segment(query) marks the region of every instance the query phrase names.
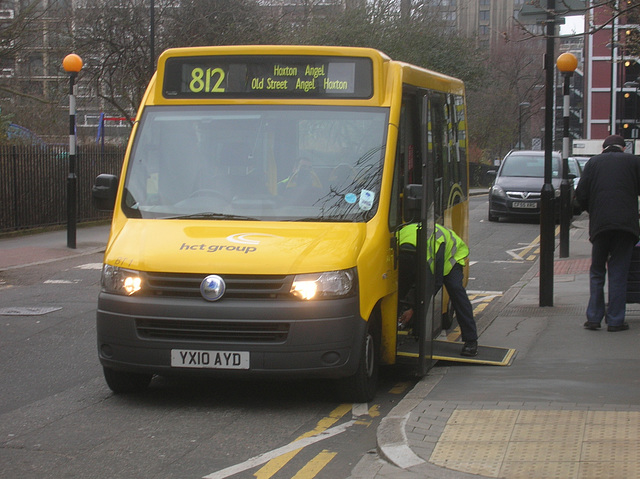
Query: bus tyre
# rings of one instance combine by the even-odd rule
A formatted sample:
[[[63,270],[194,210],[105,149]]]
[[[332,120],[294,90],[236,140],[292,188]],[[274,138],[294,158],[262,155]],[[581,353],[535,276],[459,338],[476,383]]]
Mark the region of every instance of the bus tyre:
[[[344,401],[361,403],[373,400],[377,391],[379,368],[379,336],[371,321],[369,321],[370,325],[364,339],[359,360],[358,369],[354,375],[340,380],[339,388]]]
[[[112,369],[107,367],[103,367],[104,376],[107,384],[112,391],[117,394],[134,393],[144,391],[149,385],[152,378],[151,374],[136,373],[128,372]]]

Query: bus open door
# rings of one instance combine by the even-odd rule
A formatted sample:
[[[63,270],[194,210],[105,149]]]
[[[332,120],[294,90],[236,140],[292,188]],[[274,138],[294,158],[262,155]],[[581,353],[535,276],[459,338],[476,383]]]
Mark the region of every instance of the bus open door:
[[[405,172],[405,187],[403,193],[403,218],[404,224],[418,224],[416,238],[412,241],[416,246],[414,254],[406,252],[399,244],[400,267],[399,274],[400,281],[399,296],[403,302],[403,283],[412,282],[415,286],[414,315],[412,327],[407,331],[398,331],[398,361],[410,364],[418,377],[424,376],[437,360],[435,341],[449,325],[452,313],[443,311],[443,288],[437,289],[433,271],[437,271],[437,264],[428,265],[428,257],[436,260],[434,251],[427,255],[427,248],[434,248],[433,235],[436,222],[443,221],[448,206],[444,200],[445,195],[444,186],[446,146],[448,142],[444,116],[446,101],[442,95],[434,92],[420,92],[415,95],[407,95],[404,100],[406,105],[403,125],[414,124],[413,133],[408,134],[412,145],[403,168]],[[402,255],[408,255],[409,259],[402,259]],[[400,309],[407,306],[401,304]],[[407,276],[413,277],[407,281]]]

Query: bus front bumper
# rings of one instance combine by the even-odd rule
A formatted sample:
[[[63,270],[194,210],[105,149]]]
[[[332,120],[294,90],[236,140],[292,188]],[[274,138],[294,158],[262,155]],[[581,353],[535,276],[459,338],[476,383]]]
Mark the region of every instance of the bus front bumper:
[[[256,375],[311,376],[333,378],[349,376],[356,372],[367,324],[360,316],[358,297],[308,302],[267,300],[233,301],[210,303],[200,299],[140,297],[130,297],[101,293],[98,301],[97,322],[97,334],[99,358],[104,367],[126,371],[164,375],[180,374],[217,375]]]

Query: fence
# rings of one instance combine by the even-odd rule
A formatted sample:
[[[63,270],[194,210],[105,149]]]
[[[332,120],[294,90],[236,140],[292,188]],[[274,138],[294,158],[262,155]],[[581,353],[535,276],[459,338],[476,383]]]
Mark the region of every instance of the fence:
[[[32,228],[66,224],[66,191],[68,171],[68,155],[66,147],[43,146],[0,145],[0,233]],[[97,146],[80,146],[77,151],[77,164],[76,168],[78,197],[77,222],[84,222],[108,219],[112,213],[96,211],[91,202],[91,190],[95,177],[102,172],[119,175],[124,155],[124,147]]]
[[[0,233],[47,226],[66,224],[66,190],[68,170],[68,156],[66,147],[6,145],[0,145]],[[98,211],[93,206],[91,200],[91,188],[97,175],[103,173],[119,175],[125,148],[112,146],[101,147],[97,146],[80,146],[77,153],[78,223],[111,218],[111,213]],[[490,166],[474,163],[470,165],[470,182],[472,186],[484,186],[490,184],[492,179],[486,173]]]
[[[483,186],[490,186],[495,178],[495,177],[488,175],[487,171],[492,170],[496,170],[497,167],[489,165],[477,163],[469,163],[469,178],[470,186],[480,187]]]

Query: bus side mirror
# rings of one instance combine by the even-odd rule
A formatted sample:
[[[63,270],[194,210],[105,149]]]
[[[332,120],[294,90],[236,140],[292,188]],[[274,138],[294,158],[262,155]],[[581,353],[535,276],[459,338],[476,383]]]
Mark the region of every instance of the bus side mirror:
[[[101,174],[96,177],[95,183],[92,188],[92,198],[94,206],[99,210],[104,211],[113,211],[118,188],[119,181],[117,176],[108,174]]]
[[[403,196],[404,200],[403,205],[403,214],[405,221],[419,221],[421,217],[421,211],[423,191],[423,185],[419,184],[410,184],[405,186]]]

